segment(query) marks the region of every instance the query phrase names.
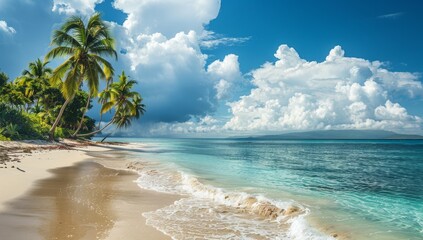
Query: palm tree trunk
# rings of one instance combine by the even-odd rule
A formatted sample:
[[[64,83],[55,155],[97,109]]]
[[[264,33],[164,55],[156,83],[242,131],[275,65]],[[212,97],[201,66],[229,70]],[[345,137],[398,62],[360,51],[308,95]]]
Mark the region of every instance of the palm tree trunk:
[[[49,131],[49,139],[50,141],[54,141],[54,136],[55,130],[60,121],[61,118],[67,105],[69,104],[72,99],[72,97],[67,99],[66,100],[62,106],[56,119]]]
[[[78,133],[82,126],[85,115],[88,110],[89,104],[90,104],[91,94],[89,94],[87,101],[87,103],[85,107],[85,109],[83,113],[82,117],[79,123],[77,130],[73,133],[71,137],[73,138],[76,137],[77,133]]]
[[[113,82],[112,78],[109,78],[107,81],[107,83],[105,91],[106,91],[110,88],[109,87],[111,81]],[[98,128],[100,128],[101,120],[102,122],[103,113],[100,112],[100,118],[98,126]],[[107,101],[104,99],[100,102],[103,104]]]
[[[113,132],[108,134],[101,140],[101,143],[103,143]]]
[[[91,136],[96,134],[100,132],[112,124],[114,119],[111,120],[102,128],[92,132],[91,133],[81,134],[75,135],[78,137],[82,137]]]

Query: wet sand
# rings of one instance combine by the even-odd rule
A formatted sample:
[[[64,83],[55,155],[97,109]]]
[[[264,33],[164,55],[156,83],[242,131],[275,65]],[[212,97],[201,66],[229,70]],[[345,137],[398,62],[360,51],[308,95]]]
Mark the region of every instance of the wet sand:
[[[14,240],[19,239],[171,239],[152,227],[146,225],[142,213],[155,210],[169,205],[178,200],[179,196],[154,192],[141,189],[134,182],[137,178],[137,174],[126,170],[119,170],[107,168],[95,161],[101,162],[102,159],[91,158],[91,160],[75,161],[74,165],[52,169],[43,179],[27,183],[31,186],[25,194],[11,200],[6,197],[2,199],[3,207],[0,213],[0,239]],[[87,159],[89,152],[97,152],[102,149],[95,149],[91,151],[89,146],[84,153],[77,153]],[[8,180],[5,176],[0,175],[0,181],[13,181],[13,177]],[[43,152],[36,156],[43,160]],[[79,151],[69,151],[70,156]],[[110,155],[109,163],[113,158],[113,154]],[[9,186],[13,189],[13,182]],[[18,174],[18,170],[12,174]],[[0,195],[4,195],[3,191]]]

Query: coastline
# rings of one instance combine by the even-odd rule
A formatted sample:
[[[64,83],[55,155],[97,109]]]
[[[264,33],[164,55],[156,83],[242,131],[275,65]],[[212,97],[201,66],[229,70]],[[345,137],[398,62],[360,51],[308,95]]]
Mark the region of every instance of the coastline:
[[[130,239],[142,236],[149,239],[171,239],[165,234],[146,224],[142,213],[155,210],[170,204],[179,199],[180,196],[155,192],[139,188],[135,182],[138,175],[126,167],[128,163],[123,157],[119,160],[115,159],[113,153],[108,157],[107,151],[113,150],[125,150],[127,146],[118,146],[69,143],[51,144],[44,142],[0,142],[0,151],[10,156],[5,165],[3,155],[2,166],[8,166],[0,170],[0,187],[2,191],[0,195],[0,232],[8,239],[25,239],[29,236],[33,239],[90,239],[94,238],[109,239],[125,238]]]
[[[379,236],[383,239],[401,239],[401,233],[376,231],[380,227],[370,222],[365,226],[361,223],[345,224],[334,219],[345,219],[350,222],[349,215],[334,210],[329,212],[325,207],[333,207],[332,203],[323,198],[283,195],[269,196],[235,186],[231,189],[214,181],[215,175],[203,175],[181,169],[170,159],[164,158],[160,153],[167,154],[169,146],[156,147],[154,140],[129,143],[85,144],[75,144],[71,147],[43,146],[44,151],[32,146],[32,153],[26,152],[26,145],[18,152],[7,153],[13,158],[8,163],[8,169],[1,169],[0,173],[0,187],[13,193],[9,195],[0,194],[0,203],[5,204],[0,211],[0,231],[6,239],[74,239],[137,239],[141,237],[148,239],[183,239],[189,236],[225,236],[233,238],[243,236],[264,239],[366,239],[370,236]],[[172,155],[174,161],[195,160],[195,165],[204,167],[203,163],[213,163],[210,159],[198,157],[191,158],[183,151],[181,155]],[[27,173],[33,177],[29,180],[18,180]],[[13,190],[16,178],[19,186]],[[26,171],[21,172],[17,167]]]

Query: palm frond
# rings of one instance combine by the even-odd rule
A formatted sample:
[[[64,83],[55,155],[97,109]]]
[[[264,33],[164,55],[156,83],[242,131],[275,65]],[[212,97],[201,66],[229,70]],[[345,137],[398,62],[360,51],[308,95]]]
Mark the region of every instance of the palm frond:
[[[103,114],[109,111],[113,108],[114,104],[114,102],[107,102],[103,104],[101,109],[101,113]]]
[[[71,35],[66,31],[60,30],[56,30],[53,34],[52,44],[56,45],[57,46],[62,46],[64,45],[73,47],[78,48],[82,47],[81,42],[77,39]]]
[[[71,68],[73,60],[72,56],[71,58],[70,58],[60,65],[54,70],[52,75],[50,79],[50,84],[53,86],[58,86],[62,81],[62,79],[67,71]]]
[[[56,47],[51,50],[46,54],[45,59],[50,59],[58,57],[69,56],[74,54],[75,50],[75,49],[70,47],[64,46],[59,46],[57,47]]]
[[[91,61],[88,62],[85,73],[86,77],[85,77],[87,81],[89,90],[91,95],[95,95],[98,93],[99,77],[99,73],[95,62]],[[103,71],[100,68],[101,72]]]

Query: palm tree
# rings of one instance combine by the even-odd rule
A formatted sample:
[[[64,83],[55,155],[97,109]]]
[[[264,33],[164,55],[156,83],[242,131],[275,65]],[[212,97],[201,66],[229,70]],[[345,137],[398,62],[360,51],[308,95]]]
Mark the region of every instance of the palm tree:
[[[145,106],[142,102],[142,98],[138,92],[132,90],[133,86],[138,83],[134,80],[130,80],[123,71],[119,77],[119,81],[114,83],[110,84],[109,88],[103,91],[100,95],[104,102],[101,111],[102,114],[107,112],[114,108],[115,112],[112,118],[106,125],[99,129],[95,131],[90,133],[77,135],[79,137],[84,137],[93,135],[100,132],[112,124],[115,124],[117,128],[125,128],[131,125],[131,122],[133,118],[139,119],[145,112]]]
[[[109,78],[108,80],[107,78],[107,82],[105,90],[104,89],[101,93],[100,91],[98,98],[99,96],[98,102],[102,105],[107,102],[110,97],[110,93],[109,88],[111,83],[112,85],[113,81],[113,78]],[[98,124],[98,128],[100,128],[103,116],[103,113],[100,112],[100,119]]]
[[[30,101],[22,92],[19,86],[11,82],[9,82],[0,88],[0,102],[4,103],[9,106],[20,111],[24,110],[25,106],[30,103]]]
[[[123,70],[122,73],[119,77],[119,81],[111,84],[108,90],[101,94],[105,100],[105,102],[102,107],[101,112],[104,113],[110,110],[115,106],[120,109],[124,109],[129,105],[131,105],[131,100],[135,98],[139,98],[140,96],[138,92],[132,90],[133,86],[138,83],[135,80],[129,79]]]
[[[58,115],[49,132],[51,141],[54,139],[54,133],[66,107],[73,98],[76,92],[81,86],[82,82],[85,80],[89,89],[89,97],[87,102],[87,106],[81,119],[82,121],[89,104],[91,96],[95,96],[98,93],[99,79],[108,79],[113,75],[114,71],[112,66],[103,56],[107,56],[117,58],[117,54],[114,47],[114,41],[110,34],[108,26],[100,19],[100,14],[96,13],[85,24],[81,17],[71,17],[64,23],[60,29],[55,31],[53,35],[52,44],[55,47],[46,55],[45,59],[51,59],[59,57],[68,57],[65,61],[54,70],[51,79],[52,85],[60,86],[63,94],[66,99],[60,110]]]
[[[46,66],[49,62],[43,62],[38,58],[36,61],[29,64],[28,70],[24,70],[21,77],[17,78],[16,84],[24,88],[24,93],[25,97],[29,99],[33,104],[35,100],[38,108],[39,99],[43,97],[43,90],[49,86],[49,80],[52,70]]]

